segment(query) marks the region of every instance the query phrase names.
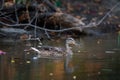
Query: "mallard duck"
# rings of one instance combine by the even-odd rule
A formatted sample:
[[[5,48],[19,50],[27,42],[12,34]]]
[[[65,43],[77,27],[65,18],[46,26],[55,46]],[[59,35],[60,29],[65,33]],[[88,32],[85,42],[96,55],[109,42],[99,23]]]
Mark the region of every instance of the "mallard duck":
[[[73,55],[72,49],[72,45],[76,45],[76,41],[72,38],[68,38],[67,40],[66,38],[66,45],[65,43],[66,48],[65,49],[63,48],[57,47],[43,46],[38,49],[34,47],[31,47],[30,49],[38,53],[37,57],[59,57],[69,55]]]

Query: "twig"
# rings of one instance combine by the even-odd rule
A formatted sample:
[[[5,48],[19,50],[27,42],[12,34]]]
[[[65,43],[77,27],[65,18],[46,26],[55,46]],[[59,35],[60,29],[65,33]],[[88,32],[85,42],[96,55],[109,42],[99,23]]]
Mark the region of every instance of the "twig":
[[[4,2],[6,1],[2,0],[2,2],[0,10],[2,10],[4,5]]]
[[[32,24],[32,22],[39,16],[35,14],[37,13],[35,13],[34,17],[30,20],[28,24]],[[28,28],[30,26],[26,26],[24,29]]]
[[[111,8],[109,12],[107,12],[105,16],[99,21],[97,22],[96,26],[100,25],[107,16],[119,5],[120,5],[120,2],[118,3]]]
[[[44,29],[45,33],[49,39],[51,38],[46,29],[45,31]],[[43,28],[45,29],[46,25],[46,21],[45,20]]]
[[[16,4],[15,2],[15,6],[14,9],[15,7],[15,12],[16,20],[17,22],[15,23],[19,23],[19,20],[17,10]]]
[[[36,33],[37,28],[36,27],[34,29],[34,33],[35,39],[37,36],[37,31]],[[35,22],[35,26],[37,25],[37,17],[36,16]],[[36,14],[35,15],[37,16],[38,15],[38,11],[36,9]]]
[[[52,4],[49,0],[44,0],[44,3],[52,9],[50,10],[52,10],[56,12],[57,11],[57,7]]]
[[[9,24],[2,22],[0,22],[0,24],[7,26],[13,27],[16,26],[30,26],[35,28],[35,26],[38,30],[39,29],[51,32],[62,32],[72,30],[79,28],[79,27],[66,28],[64,29],[59,30],[55,30],[43,28],[39,26],[36,26],[32,24]]]
[[[28,19],[28,22],[30,22],[30,17],[29,8],[28,10],[30,3],[28,2],[30,1],[26,2],[26,11]]]
[[[10,27],[19,26],[30,26],[35,28],[35,30],[36,32],[36,29],[40,29],[45,31],[45,32],[49,31],[50,32],[62,32],[71,30],[81,28],[82,31],[84,28],[96,26],[101,24],[106,17],[117,7],[120,3],[117,3],[116,5],[112,7],[110,11],[99,21],[97,23],[95,22],[87,24],[89,25],[75,27],[67,28],[62,29],[58,30],[46,29],[48,28],[43,27],[43,28],[39,26],[36,25],[36,20],[34,25],[31,23],[35,20],[33,19],[38,19],[36,18],[40,15],[36,14],[38,15],[35,14],[35,15],[31,20],[29,23],[23,24],[17,24],[19,23],[13,24],[8,24],[0,21],[0,24],[7,26],[12,26]],[[49,34],[47,33],[48,38],[49,36]],[[44,26],[45,26],[45,25],[44,24]]]

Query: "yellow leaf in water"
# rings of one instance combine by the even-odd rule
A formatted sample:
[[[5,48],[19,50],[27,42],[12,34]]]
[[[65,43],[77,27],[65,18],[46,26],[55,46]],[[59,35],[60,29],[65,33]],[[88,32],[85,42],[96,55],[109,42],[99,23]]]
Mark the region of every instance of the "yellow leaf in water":
[[[102,15],[103,15],[103,12],[100,12],[97,14]]]
[[[11,63],[15,63],[15,59],[14,61],[12,58]]]
[[[99,40],[98,39],[97,44],[100,44],[101,42],[101,40]]]
[[[73,76],[73,78],[74,80],[78,77],[75,76]]]
[[[99,76],[101,73],[102,72],[98,72]]]
[[[49,73],[50,76],[53,76],[53,73]]]
[[[120,18],[117,16],[116,16],[112,16],[116,19]]]
[[[82,51],[78,50],[79,53]]]
[[[41,41],[39,44],[40,45],[42,45]]]
[[[28,62],[28,64],[32,62],[28,61],[26,61],[27,64]]]
[[[14,3],[12,2],[6,2],[4,3],[5,7],[10,7],[14,5]]]
[[[30,52],[27,52],[27,54],[30,54]]]

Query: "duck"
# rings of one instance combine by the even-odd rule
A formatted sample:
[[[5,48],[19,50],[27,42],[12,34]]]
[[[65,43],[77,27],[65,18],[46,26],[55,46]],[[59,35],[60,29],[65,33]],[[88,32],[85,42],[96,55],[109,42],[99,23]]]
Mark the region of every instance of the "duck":
[[[67,38],[65,44],[65,48],[57,47],[46,46],[42,46],[39,48],[31,47],[30,50],[32,50],[36,52],[37,54],[38,52],[37,58],[44,57],[60,57],[69,55],[73,55],[72,47],[78,44],[76,42],[73,38]],[[35,56],[34,58],[36,59]]]

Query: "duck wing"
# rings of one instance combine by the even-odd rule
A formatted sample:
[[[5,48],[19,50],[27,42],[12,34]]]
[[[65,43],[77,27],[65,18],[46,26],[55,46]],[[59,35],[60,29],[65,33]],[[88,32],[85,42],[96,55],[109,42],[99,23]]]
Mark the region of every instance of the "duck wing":
[[[61,52],[65,52],[65,49],[60,47],[56,47],[48,46],[43,46],[38,49],[45,50],[54,51]]]

